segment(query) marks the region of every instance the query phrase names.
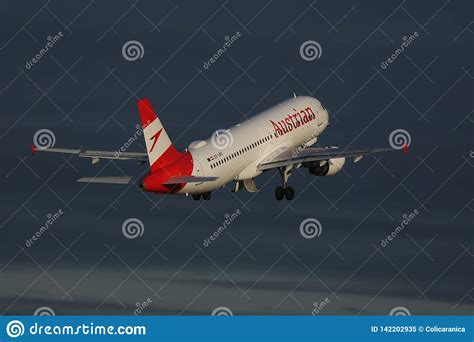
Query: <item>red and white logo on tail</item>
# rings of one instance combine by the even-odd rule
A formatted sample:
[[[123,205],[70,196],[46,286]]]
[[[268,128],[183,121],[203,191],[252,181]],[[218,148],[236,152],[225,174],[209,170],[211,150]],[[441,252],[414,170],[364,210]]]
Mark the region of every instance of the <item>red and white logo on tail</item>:
[[[176,160],[181,155],[174,147],[169,137],[152,107],[148,99],[142,99],[137,102],[141,121],[150,165],[152,170],[154,170],[167,165]]]

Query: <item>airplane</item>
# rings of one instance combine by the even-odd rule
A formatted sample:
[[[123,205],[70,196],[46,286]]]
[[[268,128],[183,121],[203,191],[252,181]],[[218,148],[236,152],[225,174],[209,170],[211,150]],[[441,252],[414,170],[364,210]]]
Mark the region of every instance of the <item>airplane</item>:
[[[177,151],[148,99],[139,99],[137,103],[147,152],[126,152],[58,148],[52,147],[43,148],[33,145],[31,153],[46,152],[71,154],[92,159],[93,165],[102,159],[123,160],[134,160],[140,163],[149,163],[150,172],[139,180],[139,187],[144,191],[165,194],[183,194],[197,200],[210,200],[212,193],[221,187],[233,182],[232,192],[236,192],[243,188],[252,193],[259,191],[253,179],[267,171],[276,169],[281,177],[281,184],[275,188],[275,200],[294,200],[295,192],[288,182],[294,168],[307,168],[310,174],[317,176],[332,176],[339,172],[345,164],[346,159],[353,158],[355,163],[367,155],[394,150],[394,148],[379,148],[352,150],[341,149],[336,147],[311,147],[329,124],[329,113],[318,99],[308,96],[298,96],[294,96],[228,129],[216,130],[209,139],[193,141],[184,151]],[[76,180],[84,183],[129,184],[134,177],[86,177]]]

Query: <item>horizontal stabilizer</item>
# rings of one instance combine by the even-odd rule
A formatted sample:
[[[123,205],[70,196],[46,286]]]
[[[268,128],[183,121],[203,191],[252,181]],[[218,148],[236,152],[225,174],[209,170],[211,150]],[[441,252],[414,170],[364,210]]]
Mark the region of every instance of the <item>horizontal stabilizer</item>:
[[[196,183],[212,181],[216,180],[219,177],[207,177],[189,176],[185,176],[183,177],[173,177],[163,183],[164,184],[168,185],[173,184],[192,183]]]
[[[78,178],[77,182],[86,183],[93,183],[112,184],[127,184],[131,181],[132,177],[84,177],[79,179]]]
[[[94,164],[101,159],[128,160],[135,160],[143,162],[147,161],[147,152],[129,152],[125,151],[123,152],[119,150],[115,151],[92,150],[78,149],[56,148],[51,148],[39,149],[33,145],[31,149],[33,155],[39,152],[46,152],[55,153],[70,154],[80,156],[78,157],[92,158]]]

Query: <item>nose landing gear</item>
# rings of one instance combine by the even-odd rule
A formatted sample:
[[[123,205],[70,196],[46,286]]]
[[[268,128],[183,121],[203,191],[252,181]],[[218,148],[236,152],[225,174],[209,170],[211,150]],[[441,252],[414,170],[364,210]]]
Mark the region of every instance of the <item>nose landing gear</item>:
[[[294,191],[293,187],[287,186],[288,180],[291,174],[292,165],[282,167],[278,168],[278,170],[282,178],[282,186],[280,186],[276,187],[275,192],[275,198],[278,200],[282,200],[284,196],[287,200],[293,200],[294,196]]]

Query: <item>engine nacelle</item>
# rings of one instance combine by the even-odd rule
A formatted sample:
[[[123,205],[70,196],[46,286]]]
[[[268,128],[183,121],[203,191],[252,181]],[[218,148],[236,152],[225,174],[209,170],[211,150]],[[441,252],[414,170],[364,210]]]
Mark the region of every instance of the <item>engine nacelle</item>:
[[[314,175],[319,176],[330,176],[335,174],[339,172],[342,168],[345,163],[345,158],[334,158],[327,161],[319,161],[309,162],[303,163],[303,166],[309,168],[309,172]]]

